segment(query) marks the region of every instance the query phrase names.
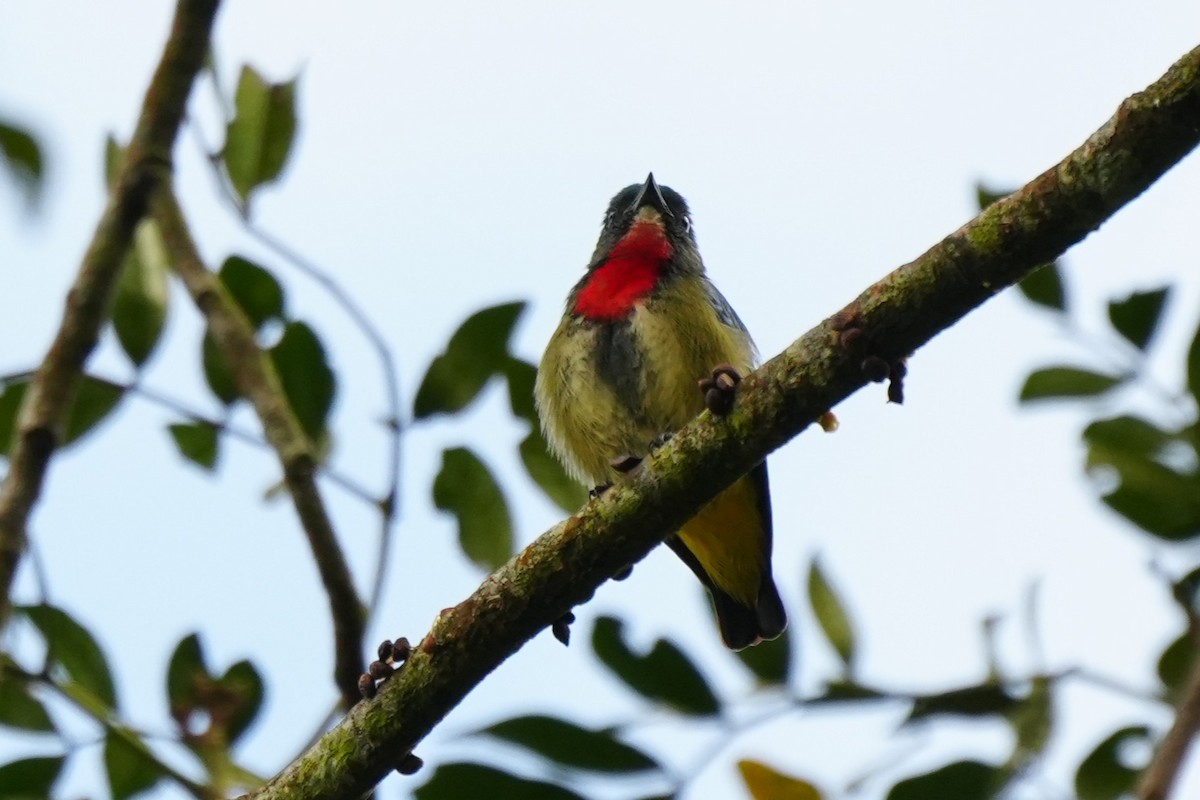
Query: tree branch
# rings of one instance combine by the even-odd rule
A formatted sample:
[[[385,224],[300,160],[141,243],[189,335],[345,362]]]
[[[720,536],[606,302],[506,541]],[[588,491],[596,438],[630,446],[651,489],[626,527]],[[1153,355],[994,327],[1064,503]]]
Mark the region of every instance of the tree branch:
[[[332,610],[335,645],[335,680],[347,709],[359,699],[358,679],[363,671],[364,610],[316,482],[317,462],[309,441],[291,409],[274,366],[258,345],[253,328],[215,275],[208,270],[199,256],[169,179],[161,184],[151,199],[151,212],[159,225],[174,268],[207,321],[208,328],[229,368],[240,394],[251,402],[261,421],[265,437],[275,451],[283,469],[285,483],[313,553]]]
[[[143,216],[153,187],[169,173],[173,146],[192,85],[207,53],[218,0],[179,0],[170,35],[145,97],[139,121],[125,158],[67,300],[63,320],[47,354],[27,390],[18,421],[18,429],[8,471],[0,491],[0,628],[4,625],[11,609],[11,589],[26,543],[28,518],[40,495],[51,456],[62,437],[63,427],[81,380],[84,365],[108,316],[113,287],[136,225]]]
[[[1138,800],[1166,800],[1175,781],[1181,766],[1200,728],[1200,659],[1196,659],[1191,672],[1182,698],[1179,703],[1172,726],[1159,744],[1151,761],[1144,772],[1137,793]]]
[[[890,363],[902,358],[1005,287],[1066,250],[1157,179],[1200,141],[1200,51],[1197,47],[1152,86],[1122,103],[1115,116],[1071,155],[1012,196],[998,202],[915,261],[896,270],[743,381],[735,410],[727,419],[714,419],[706,412],[684,428],[641,469],[544,535],[490,576],[466,601],[442,613],[406,665],[383,684],[374,700],[358,704],[339,725],[253,797],[258,798],[346,798],[366,792],[400,762],[434,725],[497,665],[571,607],[586,601],[603,581],[624,566],[640,559],[717,493],[866,382],[863,358],[874,355]]]

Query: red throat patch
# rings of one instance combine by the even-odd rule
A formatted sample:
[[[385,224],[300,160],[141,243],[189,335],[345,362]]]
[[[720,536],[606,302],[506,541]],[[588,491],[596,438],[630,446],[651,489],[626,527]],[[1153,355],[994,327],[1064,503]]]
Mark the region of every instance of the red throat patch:
[[[595,269],[576,297],[574,312],[589,319],[604,321],[614,321],[628,315],[636,303],[649,295],[657,284],[665,264],[674,251],[660,224],[639,220],[614,247],[605,262]]]

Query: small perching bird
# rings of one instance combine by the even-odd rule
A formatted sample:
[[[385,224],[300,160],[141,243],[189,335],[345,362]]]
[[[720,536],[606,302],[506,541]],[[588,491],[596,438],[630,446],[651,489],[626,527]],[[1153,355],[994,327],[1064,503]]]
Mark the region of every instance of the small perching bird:
[[[570,292],[562,320],[549,342],[537,373],[535,396],[547,440],[574,478],[593,487],[605,487],[649,453],[652,443],[680,428],[707,406],[716,413],[728,413],[736,381],[755,367],[756,350],[744,324],[705,274],[686,201],[671,188],[658,186],[651,174],[644,183],[627,186],[611,200],[594,254],[583,277]],[[786,627],[786,615],[771,573],[772,526],[766,462],[762,463],[719,495],[666,541],[711,592],[725,645],[736,650],[780,635]]]

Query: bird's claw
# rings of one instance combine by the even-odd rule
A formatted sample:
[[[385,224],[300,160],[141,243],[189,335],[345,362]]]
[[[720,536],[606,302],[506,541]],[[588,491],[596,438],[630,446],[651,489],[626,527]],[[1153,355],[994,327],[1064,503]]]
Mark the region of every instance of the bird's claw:
[[[732,366],[725,363],[714,368],[710,377],[705,378],[699,381],[699,388],[703,392],[705,405],[713,415],[723,416],[727,415],[732,411],[737,387],[741,380],[741,374]]]

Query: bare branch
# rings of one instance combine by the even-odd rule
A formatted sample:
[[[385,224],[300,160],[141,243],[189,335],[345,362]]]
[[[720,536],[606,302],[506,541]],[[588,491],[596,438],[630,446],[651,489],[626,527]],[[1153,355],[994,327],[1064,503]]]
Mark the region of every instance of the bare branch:
[[[251,402],[262,424],[265,436],[277,454],[284,473],[284,480],[309,543],[330,604],[335,638],[335,681],[347,708],[359,699],[358,679],[364,667],[362,654],[365,614],[316,481],[317,462],[308,439],[290,407],[273,364],[258,345],[253,328],[215,275],[202,263],[169,180],[164,182],[152,197],[151,210],[160,227],[175,269],[207,321],[209,330],[229,368],[240,394]]]
[[[218,0],[179,0],[166,47],[146,93],[139,121],[124,161],[67,300],[62,323],[24,398],[8,472],[0,490],[0,627],[6,621],[11,608],[11,587],[26,544],[28,517],[41,492],[50,458],[59,442],[87,360],[107,319],[118,272],[137,223],[143,217],[152,188],[169,173],[173,146],[192,85],[207,52]]]
[[[641,469],[574,516],[557,525],[485,580],[470,598],[439,616],[406,665],[383,684],[374,700],[360,703],[310,750],[252,796],[256,798],[344,798],[363,794],[400,763],[431,728],[495,667],[571,607],[587,600],[602,581],[643,556],[717,493],[866,382],[863,362],[872,358],[893,364],[1005,287],[1070,247],[1157,179],[1200,141],[1200,51],[1197,47],[1151,87],[1121,104],[1115,116],[1073,153],[1017,193],[991,207],[920,257],[872,286],[844,310],[809,332],[741,383],[736,409],[728,418],[714,419],[706,412],[682,430]]]

